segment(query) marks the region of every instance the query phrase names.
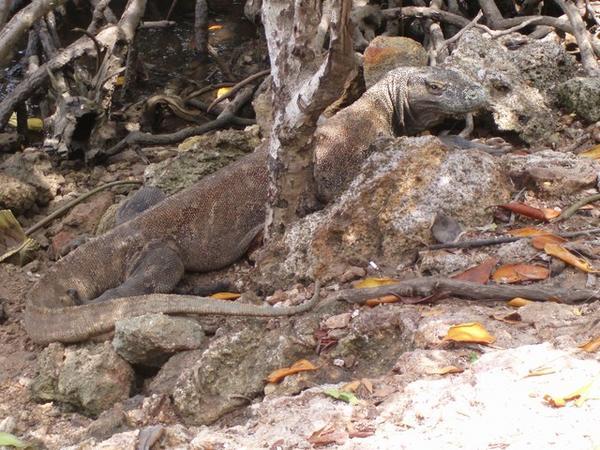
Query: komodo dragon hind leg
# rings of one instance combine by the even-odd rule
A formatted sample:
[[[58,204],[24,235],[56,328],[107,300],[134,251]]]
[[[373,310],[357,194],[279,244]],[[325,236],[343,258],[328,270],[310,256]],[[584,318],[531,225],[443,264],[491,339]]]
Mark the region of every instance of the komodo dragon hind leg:
[[[153,240],[146,244],[142,250],[133,258],[128,268],[124,282],[120,285],[107,291],[90,302],[94,303],[116,298],[129,297],[139,295],[155,293],[171,293],[184,274],[184,266],[178,250],[173,242],[166,240]]]

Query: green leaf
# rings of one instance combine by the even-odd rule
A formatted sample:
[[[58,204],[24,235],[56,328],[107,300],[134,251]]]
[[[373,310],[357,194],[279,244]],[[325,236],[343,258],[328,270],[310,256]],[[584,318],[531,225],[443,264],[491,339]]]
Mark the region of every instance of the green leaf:
[[[15,436],[9,433],[4,432],[0,432],[0,446],[11,446],[19,448],[24,448],[30,446],[26,442],[22,441]]]
[[[324,393],[327,395],[350,404],[353,405],[359,404],[359,400],[353,393],[349,392],[342,391],[334,388],[325,389]]]

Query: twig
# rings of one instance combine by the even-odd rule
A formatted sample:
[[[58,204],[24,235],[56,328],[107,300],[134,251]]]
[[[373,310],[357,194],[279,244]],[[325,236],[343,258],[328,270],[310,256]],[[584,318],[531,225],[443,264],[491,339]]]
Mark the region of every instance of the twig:
[[[561,212],[560,216],[556,218],[553,222],[557,222],[566,220],[572,216],[583,206],[593,202],[600,201],[600,194],[595,194],[583,198],[576,202],[572,205],[566,209]]]
[[[461,29],[455,34],[451,37],[445,40],[441,45],[440,49],[442,49],[457,41],[465,32],[474,27],[481,18],[483,16],[483,12],[480,10],[473,20],[467,25]]]
[[[148,29],[165,28],[169,28],[174,26],[178,23],[177,22],[168,20],[163,20],[159,21],[147,21],[141,22],[140,26],[138,27],[141,29]]]
[[[191,93],[187,95],[184,99],[184,101],[187,101],[193,98],[201,95],[207,92],[219,89],[220,88],[227,87],[231,87],[235,85],[235,83],[231,82],[223,82],[225,83],[220,83],[212,85],[206,86]]]
[[[227,107],[223,111],[215,120],[198,126],[187,127],[174,133],[155,135],[149,133],[137,132],[133,132],[109,149],[100,153],[104,155],[113,155],[130,145],[163,145],[177,143],[189,137],[202,134],[222,127],[230,123],[235,116],[235,114],[251,97],[254,91],[253,87],[245,87]]]
[[[534,17],[510,28],[502,30],[496,31],[498,30],[493,30],[482,24],[476,24],[476,28],[482,29],[483,30],[490,35],[495,39],[500,37],[511,33],[517,31],[530,25],[540,21],[540,17]]]
[[[496,245],[518,241],[518,240],[530,238],[530,236],[509,236],[505,237],[485,239],[465,241],[443,244],[435,244],[427,247],[428,250],[446,249],[453,248],[472,248],[492,245]],[[585,230],[581,230],[570,232],[554,233],[561,237],[568,238],[581,236],[589,234],[593,234],[600,233],[600,228],[593,228]]]
[[[241,88],[254,81],[262,77],[270,74],[270,68],[259,72],[255,74],[248,77],[234,85],[227,93],[215,99],[208,107],[207,112],[208,112],[217,104],[228,98],[230,98],[238,92]]]
[[[600,300],[600,290],[564,288],[539,285],[520,286],[510,285],[483,285],[478,283],[459,281],[451,279],[436,277],[423,277],[402,281],[396,284],[372,288],[350,289],[340,291],[330,296],[335,300],[345,300],[351,303],[363,304],[366,300],[391,294],[403,297],[423,297],[438,293],[442,293],[469,299],[482,300],[509,300],[516,297],[526,298],[530,300],[540,301],[559,300],[565,303],[570,303]]]
[[[592,77],[600,75],[600,67],[592,46],[590,33],[587,31],[585,23],[580,15],[578,10],[574,3],[563,0],[554,0],[566,14],[573,29],[572,33],[575,37],[580,51],[581,62],[588,76]]]
[[[469,24],[469,20],[459,15],[442,10],[426,7],[420,7],[410,6],[408,7],[392,8],[380,10],[385,19],[392,19],[406,17],[413,17],[422,19],[427,18],[451,24],[461,28],[466,26]]]
[[[140,181],[134,180],[123,180],[111,182],[100,186],[76,198],[62,206],[35,224],[28,228],[25,232],[26,235],[29,235],[41,228],[53,220],[61,216],[78,204],[95,194],[99,192],[118,185],[136,184],[139,185],[144,184]]]
[[[178,0],[172,0],[172,2],[169,9],[167,14],[165,18],[165,20],[169,20],[174,9],[177,4]]]

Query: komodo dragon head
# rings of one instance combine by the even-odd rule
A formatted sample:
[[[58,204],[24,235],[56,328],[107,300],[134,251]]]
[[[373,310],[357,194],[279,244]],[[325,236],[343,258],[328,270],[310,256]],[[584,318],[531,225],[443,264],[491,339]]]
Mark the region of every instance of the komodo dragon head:
[[[394,127],[396,134],[412,134],[421,130],[427,129],[442,122],[447,117],[461,115],[481,109],[488,103],[488,96],[486,90],[477,82],[454,70],[435,67],[408,68],[404,67],[391,71],[372,88],[386,89],[393,109]]]

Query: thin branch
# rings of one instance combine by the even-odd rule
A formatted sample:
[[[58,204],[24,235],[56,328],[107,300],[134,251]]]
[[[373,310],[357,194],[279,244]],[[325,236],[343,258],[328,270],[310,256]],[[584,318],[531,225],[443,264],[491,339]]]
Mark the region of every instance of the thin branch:
[[[228,92],[217,98],[209,105],[207,112],[210,112],[213,107],[217,104],[228,98],[232,97],[242,88],[248,84],[262,77],[270,74],[270,68],[259,72],[248,77],[234,85]]]
[[[593,202],[600,201],[600,194],[595,194],[583,198],[576,202],[572,205],[566,209],[561,212],[560,216],[555,219],[554,222],[563,221],[571,217],[583,206]]]
[[[520,297],[537,301],[560,301],[566,303],[587,302],[600,300],[600,290],[564,288],[535,284],[526,286],[506,285],[483,285],[478,283],[459,281],[451,279],[436,277],[423,277],[402,281],[396,284],[372,288],[342,290],[334,294],[330,298],[361,304],[370,299],[392,294],[404,297],[426,297],[437,293],[441,293],[474,300],[509,300],[516,297]]]

